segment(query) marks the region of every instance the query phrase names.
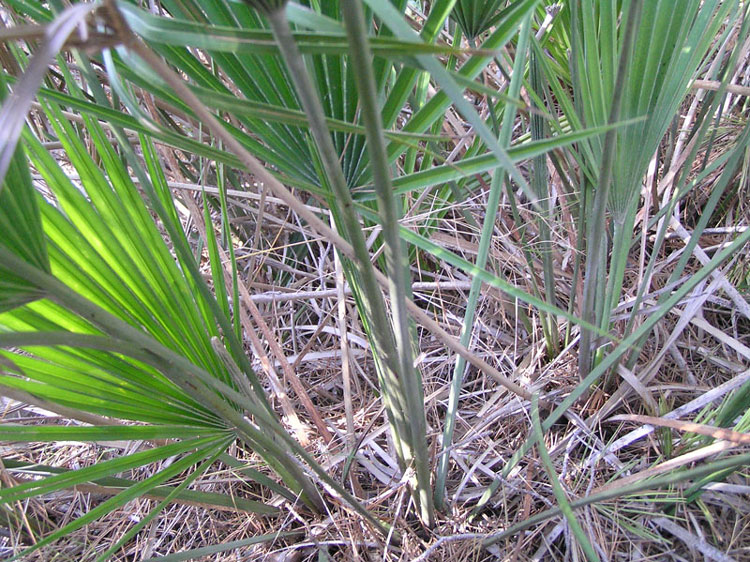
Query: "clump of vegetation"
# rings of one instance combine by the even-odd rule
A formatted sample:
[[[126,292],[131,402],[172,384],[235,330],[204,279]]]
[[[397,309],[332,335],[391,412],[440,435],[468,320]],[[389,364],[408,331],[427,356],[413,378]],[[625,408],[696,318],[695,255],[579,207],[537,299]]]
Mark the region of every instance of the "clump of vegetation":
[[[748,3],[740,0],[683,0],[677,14],[671,1],[599,0],[277,2],[248,0],[72,3],[11,0],[3,5],[0,53],[0,394],[3,398],[0,550],[10,560],[356,559],[421,560],[545,557],[596,560],[703,556],[715,560],[740,559],[747,550],[742,494],[747,490],[750,304],[747,299],[748,187]]]

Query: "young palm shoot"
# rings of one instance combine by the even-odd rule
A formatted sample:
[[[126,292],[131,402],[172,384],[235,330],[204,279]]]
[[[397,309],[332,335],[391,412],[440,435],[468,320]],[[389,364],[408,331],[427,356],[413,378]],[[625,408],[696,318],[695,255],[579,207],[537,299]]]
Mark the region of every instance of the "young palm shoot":
[[[587,223],[587,265],[584,289],[583,319],[596,322],[601,330],[609,330],[611,313],[620,299],[644,175],[669,126],[689,90],[690,83],[709,55],[716,50],[733,26],[741,12],[738,1],[706,0],[685,0],[677,13],[668,2],[635,2],[622,6],[615,0],[606,0],[597,12],[584,2],[571,2],[571,79],[577,100],[575,111],[566,110],[570,118],[592,125],[645,116],[649,117],[606,136],[603,142],[591,143],[587,149],[581,152],[583,167],[599,171],[586,182],[597,185],[592,205],[584,210]],[[583,329],[579,367],[582,378],[595,367],[602,354],[593,341],[591,332]],[[611,244],[606,236],[608,220],[611,225]],[[629,72],[622,68],[626,54]]]
[[[404,260],[405,255],[399,233],[398,212],[390,175],[381,115],[378,107],[375,80],[362,7],[358,1],[342,3],[342,10],[350,43],[352,62],[360,71],[355,74],[365,126],[367,131],[367,138],[385,243],[386,258],[389,275],[389,290],[394,317],[394,326],[399,358],[399,371],[402,375],[408,408],[411,433],[410,437],[416,473],[415,487],[418,493],[422,519],[431,527],[434,522],[428,451],[427,447],[423,389],[418,371],[413,367],[406,300],[408,264]]]
[[[617,138],[617,131],[613,129],[607,132],[605,136],[599,181],[594,197],[593,208],[590,216],[591,220],[587,233],[587,256],[583,298],[583,319],[598,326],[596,299],[600,289],[604,285],[606,254],[605,227],[607,206],[612,180]],[[619,120],[623,99],[623,94],[633,54],[632,49],[638,24],[640,20],[641,0],[634,0],[629,11],[610,112],[609,123],[614,123]],[[591,370],[594,358],[594,352],[591,331],[582,328],[579,358],[579,370],[581,379],[585,379]]]

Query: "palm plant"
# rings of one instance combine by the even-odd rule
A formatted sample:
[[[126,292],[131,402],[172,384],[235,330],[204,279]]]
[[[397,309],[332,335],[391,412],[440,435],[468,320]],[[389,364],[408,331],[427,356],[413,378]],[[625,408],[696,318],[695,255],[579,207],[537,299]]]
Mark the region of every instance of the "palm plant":
[[[738,4],[731,2],[688,2],[678,15],[670,2],[636,2],[621,12],[615,2],[604,2],[597,6],[572,2],[559,17],[570,18],[570,46],[574,54],[570,66],[570,81],[574,95],[563,103],[568,119],[588,126],[643,116],[648,116],[637,124],[611,132],[604,138],[587,141],[581,152],[581,212],[586,224],[587,257],[581,317],[605,329],[609,329],[611,315],[621,292],[627,256],[632,245],[634,227],[643,177],[678,108],[687,95],[691,80],[699,67],[719,44],[715,39],[727,18],[738,16]],[[594,364],[591,332],[583,329],[579,367],[582,378],[586,376]],[[627,25],[617,23],[620,13],[627,18],[635,36],[627,43]],[[612,221],[611,238],[604,233],[608,216]],[[611,261],[607,265],[607,239],[612,241]],[[554,93],[565,95],[554,83]]]
[[[370,167],[363,137],[333,136],[333,146],[329,143],[324,118],[313,102],[317,95],[315,85],[304,80],[306,69],[293,49],[294,41],[285,26],[281,11],[277,9],[267,13],[273,30],[279,41],[288,67],[293,69],[291,80],[283,72],[263,73],[274,79],[274,91],[295,83],[310,121],[312,134],[320,152],[320,161],[325,173],[325,183],[316,189],[327,199],[339,229],[353,245],[356,256],[356,267],[346,269],[351,286],[356,288],[355,293],[365,327],[377,352],[376,359],[398,454],[404,469],[416,460],[416,476],[415,489],[419,490],[418,505],[423,505],[422,516],[427,523],[432,520],[431,495],[427,468],[424,423],[419,421],[423,401],[421,386],[417,372],[409,375],[411,346],[405,338],[408,334],[403,307],[398,305],[404,298],[404,287],[399,274],[399,243],[395,239],[395,209],[390,211],[390,218],[375,218],[391,231],[390,242],[386,243],[392,292],[392,305],[396,314],[396,332],[401,336],[394,340],[388,323],[382,315],[384,308],[372,276],[358,219],[353,213],[349,192],[368,181],[371,174],[383,167]],[[342,103],[331,103],[328,117],[348,121],[352,120],[357,103],[356,91],[349,85],[353,80],[352,66],[342,69],[339,59],[322,55],[321,62],[314,66],[317,73],[317,89],[329,85],[332,76],[339,76],[336,81],[350,98]],[[399,76],[383,109],[386,124],[398,114],[388,107],[416,78],[415,73],[407,72]],[[528,2],[509,13],[508,24],[497,31],[492,41],[507,40],[512,34],[511,24],[527,13],[534,3]],[[310,150],[299,146],[300,135],[274,127],[273,134],[285,138],[287,146],[297,143],[297,151]],[[420,132],[430,125],[430,121],[416,115],[404,130]],[[405,143],[391,142],[387,158],[392,161],[406,147]],[[125,13],[134,29],[139,30],[144,27],[137,22],[145,15],[130,11]],[[378,207],[382,214],[394,200],[385,196],[381,187]],[[250,99],[266,95],[266,89],[255,88],[242,91]],[[314,170],[318,157],[313,150],[309,160],[309,169]],[[507,160],[506,152],[495,143],[497,158]],[[293,181],[295,170],[285,166],[286,181]],[[239,56],[240,64],[228,65],[229,69],[251,65]],[[165,36],[152,31],[149,39],[163,41]],[[406,31],[399,31],[401,39],[414,41]],[[283,146],[275,144],[273,154],[283,154]],[[232,76],[239,85],[243,84],[244,76]],[[457,90],[452,99],[465,103]],[[394,15],[386,12],[381,16],[394,21]],[[433,108],[430,119],[436,119],[438,115]],[[338,153],[346,155],[339,165]],[[308,176],[298,176],[297,182],[306,180]],[[398,341],[398,354],[391,341]],[[381,177],[375,183],[376,187],[384,181]],[[426,57],[422,64],[427,64],[432,60]],[[306,162],[296,157],[295,162]],[[157,22],[151,22],[152,30]]]
[[[266,380],[254,372],[242,339],[248,337],[259,352],[233,250],[229,188],[247,189],[237,169],[247,171],[336,248],[372,349],[393,448],[423,524],[436,522],[423,381],[414,363],[416,320],[460,356],[455,366],[434,490],[436,503],[443,508],[452,441],[466,361],[532,404],[533,436],[506,467],[506,475],[535,441],[553,484],[557,477],[542,436],[591,385],[640,343],[665,313],[749,239],[745,232],[678,289],[664,295],[659,311],[638,326],[633,320],[610,353],[593,356],[591,338],[610,334],[610,314],[620,297],[642,177],[702,61],[711,56],[721,24],[739,15],[736,2],[690,1],[683,15],[673,15],[668,2],[631,2],[569,3],[545,37],[536,37],[545,2],[485,3],[434,1],[418,35],[406,21],[408,2],[312,2],[310,7],[279,1],[165,0],[152,13],[127,2],[105,2],[90,30],[89,45],[104,47],[100,55],[73,50],[73,64],[60,55],[55,62],[65,88],[44,79],[46,67],[91,9],[13,0],[7,3],[16,13],[46,24],[48,38],[30,61],[22,48],[10,47],[25,76],[2,75],[13,90],[2,109],[0,229],[0,388],[4,395],[35,404],[83,423],[66,427],[0,425],[2,439],[24,441],[141,439],[157,446],[76,471],[55,474],[0,491],[0,502],[11,503],[91,481],[110,481],[121,472],[179,454],[179,461],[143,482],[119,482],[124,491],[34,545],[31,552],[142,494],[161,494],[158,506],[99,558],[104,560],[153,518],[172,499],[189,497],[186,488],[216,460],[237,465],[224,451],[236,439],[259,456],[280,481],[256,470],[243,474],[290,503],[299,500],[311,511],[324,512],[333,495],[387,536],[388,522],[368,510],[289,433],[267,397]],[[558,318],[581,326],[581,384],[541,419],[535,395],[468,351],[481,285],[496,287],[541,313],[552,353],[556,352]],[[583,322],[556,300],[551,244],[556,214],[545,182],[546,154],[560,167],[565,151],[578,168],[580,233],[588,232]],[[518,223],[522,212],[536,213],[545,284],[525,291],[486,269],[501,197],[511,200]],[[429,255],[473,276],[460,342],[452,339],[411,299],[408,258]],[[462,192],[490,179],[490,191],[475,264],[429,240],[436,218],[406,229],[399,220],[438,203],[438,219]],[[206,284],[163,169],[204,182],[208,174],[218,180],[218,198],[203,193],[202,235],[213,279]],[[471,125],[477,137],[460,159],[445,163],[440,124],[450,110]],[[515,55],[507,92],[501,96],[474,80],[506,49]],[[436,41],[451,16],[474,44],[486,32],[480,48],[466,51]],[[573,513],[559,485],[554,487],[557,500],[589,559],[597,555]],[[518,122],[524,123],[522,90],[532,98],[531,133],[514,142]],[[482,118],[464,96],[466,88],[488,96],[492,111]],[[748,141],[745,134],[727,160],[726,186]],[[241,508],[261,514],[278,513],[275,506],[246,500]],[[333,228],[307,205],[312,196],[331,213]],[[69,168],[63,169],[44,142],[61,143]],[[22,127],[35,95],[41,123]],[[534,175],[530,183],[515,164],[534,158]],[[612,259],[606,247],[606,205],[612,220]],[[190,476],[176,488],[161,485],[186,470]],[[542,109],[554,99],[562,114],[554,118]],[[220,237],[211,225],[211,206],[221,219]],[[157,142],[181,151],[183,161],[158,148]],[[364,232],[373,227],[381,234],[368,240]],[[569,70],[563,59],[569,47],[573,55]],[[228,502],[228,498],[203,496],[207,502]]]
[[[277,108],[296,104],[286,70],[275,61],[261,71],[252,55],[217,52],[214,56],[254,103],[238,118],[275,151],[237,130],[223,140],[236,154],[219,152],[168,130],[143,112],[123,78],[148,89],[183,111],[215,124],[195,96],[221,103],[228,91],[185,50],[171,45],[189,43],[183,35],[162,33],[158,46],[198,84],[193,91],[167,90],[175,85],[168,71],[130,40],[117,58],[106,54],[112,89],[138,120],[114,111],[97,79],[87,83],[94,96],[93,104],[61,61],[70,86],[67,93],[41,89],[50,134],[63,145],[79,180],[68,178],[34,135],[24,132],[24,152],[17,148],[6,182],[3,220],[15,234],[3,243],[4,286],[2,346],[7,348],[4,393],[47,405],[83,421],[108,424],[95,433],[86,428],[43,428],[33,431],[7,426],[4,437],[17,440],[68,437],[98,440],[117,438],[184,439],[180,449],[176,444],[70,475],[49,477],[45,486],[24,486],[5,492],[5,502],[99,478],[183,451],[194,451],[173,469],[123,492],[90,514],[36,544],[36,549],[150,488],[197,461],[203,471],[234,437],[239,437],[280,475],[288,488],[276,488],[291,498],[298,494],[315,510],[322,505],[310,479],[284,449],[308,461],[312,459],[280,426],[236,336],[238,323],[227,314],[238,299],[221,288],[221,269],[214,269],[216,297],[205,286],[182,230],[150,135],[233,165],[248,163],[247,145],[276,165],[290,183],[307,187],[325,177],[326,181],[310,190],[327,198],[355,252],[342,240],[340,244],[352,286],[365,288],[356,295],[375,348],[397,449],[405,470],[417,460],[416,489],[425,522],[433,520],[426,455],[421,387],[412,370],[404,304],[404,285],[394,202],[382,195],[387,188],[386,162],[419,137],[390,136],[389,154],[377,127],[373,80],[359,85],[370,90],[368,132],[371,147],[380,146],[376,179],[382,209],[388,209],[388,259],[398,339],[392,333],[353,209],[339,208],[333,198],[346,198],[350,187],[363,184],[373,168],[367,166],[363,129],[345,124],[355,119],[356,89],[347,89],[348,102],[329,106],[335,113],[324,117],[320,108],[306,107],[326,175],[317,176],[317,149],[305,141],[299,127],[307,124],[301,113]],[[222,24],[237,18],[245,29],[263,29],[262,18],[240,5],[181,5],[169,6],[175,15],[210,16]],[[178,260],[175,264],[139,197],[135,184],[94,118],[106,115],[114,127],[110,130],[169,236]],[[107,173],[103,176],[80,139],[81,132],[64,120],[63,109],[83,109],[82,125]],[[342,168],[331,157],[326,124],[358,134],[353,141],[343,134],[332,138],[351,155]],[[337,56],[324,55],[316,68],[320,76],[338,72],[342,85],[354,81],[351,68],[343,69]],[[144,22],[174,28],[172,19],[152,17],[125,4],[120,7],[133,28]],[[283,53],[291,67],[301,60],[281,18],[268,14],[288,52]],[[27,157],[46,186],[47,200],[35,195],[26,167]],[[120,125],[141,132],[141,162]],[[49,22],[51,14],[19,2],[18,8]],[[79,53],[77,61],[85,79],[94,77],[90,63]],[[26,113],[16,102],[3,106],[6,118]],[[122,24],[109,4],[109,25],[117,31]],[[314,463],[310,468],[335,488],[339,486]],[[255,114],[265,111],[276,119],[262,126]],[[215,237],[206,239],[211,256],[218,256]],[[13,154],[16,139],[7,137],[3,150]],[[407,47],[391,42],[387,47],[402,54]],[[354,55],[368,60],[366,43]],[[502,40],[511,37],[512,21],[508,21]],[[335,36],[331,41],[340,53],[341,41]],[[263,84],[252,83],[250,77],[264,77]],[[363,18],[353,13],[349,26]],[[41,82],[42,74],[26,74]]]
[[[666,219],[692,187],[699,185],[700,178],[689,180],[685,170],[662,196],[663,207],[652,217],[639,215],[643,178],[681,104],[688,97],[690,82],[697,71],[735,31],[742,37],[747,24],[747,8],[732,2],[686,3],[687,12],[673,13],[671,2],[633,2],[621,6],[615,2],[565,4],[556,16],[565,24],[552,27],[542,42],[533,44],[543,76],[532,93],[541,103],[554,99],[564,120],[576,127],[617,122],[630,124],[586,140],[559,162],[560,154],[553,154],[557,169],[580,170],[568,176],[576,190],[568,195],[577,196],[578,231],[575,238],[586,241],[581,253],[586,257],[584,282],[579,367],[582,382],[542,425],[545,430],[577,399],[588,392],[595,381],[624,358],[629,369],[637,362],[642,343],[652,326],[669,311],[666,301],[675,302],[675,292],[662,294],[659,307],[648,321],[635,321],[669,225]],[[596,324],[600,334],[614,329],[610,317],[621,296],[627,260],[636,241],[644,245],[643,234],[634,230],[636,219],[644,222],[643,230],[659,225],[658,234],[640,286],[619,344],[608,353],[599,348],[613,345],[602,343],[587,325]],[[690,127],[690,149],[682,161],[691,161],[706,138],[711,118],[720,100],[713,98],[712,103]],[[717,201],[739,166],[741,153],[732,153],[733,160],[713,198]],[[716,77],[731,72],[741,51],[734,49]],[[685,254],[669,280],[676,283],[684,270],[689,254]],[[705,220],[690,238],[691,249],[705,227]],[[744,150],[744,135],[735,149]],[[545,277],[545,287],[555,281]],[[686,286],[681,286],[678,293],[686,294]],[[739,310],[748,309],[740,300]],[[559,126],[550,120],[544,125]],[[505,468],[506,475],[515,461]]]

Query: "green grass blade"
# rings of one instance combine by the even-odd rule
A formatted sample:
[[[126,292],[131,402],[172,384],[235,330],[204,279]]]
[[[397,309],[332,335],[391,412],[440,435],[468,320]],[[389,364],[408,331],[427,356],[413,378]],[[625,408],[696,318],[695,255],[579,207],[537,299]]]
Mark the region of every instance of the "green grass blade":
[[[280,50],[271,31],[242,29],[231,27],[206,25],[205,23],[195,23],[181,19],[157,17],[126,2],[118,2],[118,7],[133,31],[150,43],[183,46],[206,49],[215,52],[259,55],[278,54]],[[415,53],[434,54],[457,54],[453,47],[443,45],[431,44],[416,40],[398,40],[391,38],[374,37],[369,40],[371,49],[376,55],[386,57],[412,57]],[[315,33],[293,32],[293,37],[301,53],[308,54],[345,54],[350,48],[344,33],[327,33],[320,31]]]
[[[233,509],[261,515],[278,515],[278,509],[260,502],[229,495],[193,490],[182,490],[175,496],[176,500],[207,506],[213,506]],[[50,475],[68,473],[72,470],[63,468],[23,462],[12,459],[4,458],[3,463],[6,468],[14,473],[38,477],[45,477]],[[115,477],[104,477],[91,480],[89,483],[112,489],[125,489],[134,485],[136,481]],[[147,496],[162,499],[168,497],[174,490],[174,486],[159,486],[147,492]],[[291,501],[295,501],[296,497],[287,490],[271,480],[278,489],[290,496]],[[266,485],[260,478],[258,484]],[[220,456],[226,456],[223,452]]]
[[[57,530],[24,551],[10,559],[9,562],[27,556],[33,552],[82,527],[107,513],[148,492],[156,486],[189,468],[208,456],[214,454],[217,447],[215,439],[207,442],[194,442],[192,447],[201,446],[198,450],[181,459],[176,461],[166,468],[145,480],[137,483],[87,512],[86,514]],[[225,446],[226,442],[222,441],[221,445]]]
[[[0,502],[6,503],[22,500],[29,497],[49,493],[102,478],[115,475],[124,471],[158,461],[202,447],[215,444],[217,440],[216,436],[211,436],[165,445],[157,448],[135,453],[122,458],[116,458],[98,463],[88,467],[65,473],[58,474],[36,481],[26,482],[13,487],[0,490]]]
[[[698,467],[682,471],[674,471],[665,475],[655,477],[617,488],[612,489],[595,494],[570,502],[570,506],[574,509],[606,501],[614,498],[632,495],[649,490],[657,490],[678,483],[700,478],[720,470],[739,467],[750,463],[750,453],[717,460]],[[501,532],[491,535],[483,541],[483,546],[489,546],[514,535],[562,513],[559,506],[534,515],[523,521],[516,524]]]
[[[441,448],[441,454],[436,475],[436,504],[443,509],[445,485],[450,458],[446,451],[451,447],[456,421],[456,416],[466,363],[463,357],[458,356],[454,367],[447,408]],[[500,167],[494,171],[488,197],[487,210],[479,241],[476,267],[482,270],[486,267],[498,209],[505,181],[506,170]],[[511,98],[518,97],[525,73],[531,26],[531,18],[527,17],[521,28],[509,91]],[[466,347],[469,343],[472,335],[472,328],[482,281],[477,277],[473,277],[461,330],[460,343]],[[497,140],[498,145],[506,149],[510,144],[516,115],[515,106],[506,107],[500,134]]]
[[[156,426],[93,426],[89,427],[75,426],[29,426],[6,424],[0,424],[0,440],[12,442],[55,441],[76,441],[87,442],[129,440],[183,439],[190,437],[213,436],[217,434],[217,428],[160,425]]]
[[[141,562],[183,562],[187,560],[195,560],[220,553],[238,549],[245,546],[249,546],[262,543],[275,541],[279,539],[296,537],[303,533],[296,531],[287,531],[260,535],[244,539],[207,547],[192,549],[177,553],[145,559]]]
[[[117,541],[97,558],[95,562],[105,562],[112,555],[116,552],[157,516],[175,498],[210,467],[222,452],[229,445],[229,441],[218,444],[212,455],[210,451],[204,451],[204,457],[208,457],[197,467],[192,472],[187,478],[167,494],[167,496],[152,509],[132,527]]]
[[[400,176],[393,179],[393,195],[401,195],[439,184],[469,178],[478,174],[497,169],[500,164],[496,157],[493,153],[487,153],[477,156],[469,156],[457,162],[434,166],[427,169]],[[514,164],[545,154],[556,149],[563,148],[601,134],[614,127],[626,126],[639,120],[631,120],[606,127],[600,127],[562,134],[546,139],[521,143],[508,149],[508,154]],[[370,185],[363,185],[352,188],[357,202],[365,202],[377,198]]]
[[[555,469],[544,442],[544,435],[539,416],[538,395],[534,393],[531,405],[531,414],[533,433],[542,463],[547,474],[560,510],[570,526],[572,532],[582,549],[589,562],[601,561],[585,532],[578,521],[560,483]]]

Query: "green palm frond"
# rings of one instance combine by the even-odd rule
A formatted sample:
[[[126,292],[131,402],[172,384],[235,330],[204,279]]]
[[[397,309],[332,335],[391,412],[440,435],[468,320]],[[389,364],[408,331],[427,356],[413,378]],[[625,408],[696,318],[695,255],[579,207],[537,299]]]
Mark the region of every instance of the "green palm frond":
[[[489,29],[494,24],[495,17],[502,4],[502,0],[457,0],[451,16],[461,28],[465,36],[470,40],[474,40]]]

